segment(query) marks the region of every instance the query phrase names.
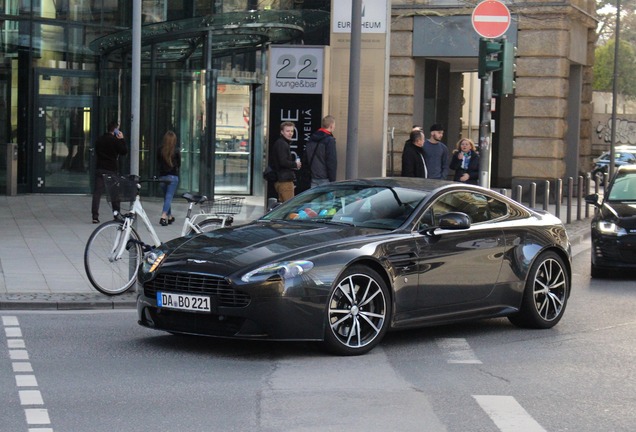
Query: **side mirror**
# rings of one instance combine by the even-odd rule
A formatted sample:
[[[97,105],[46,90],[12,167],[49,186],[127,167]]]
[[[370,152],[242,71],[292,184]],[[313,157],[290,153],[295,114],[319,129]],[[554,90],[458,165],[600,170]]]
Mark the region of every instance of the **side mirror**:
[[[597,193],[593,193],[595,194],[592,194],[585,196],[585,202],[588,204],[595,205],[593,206],[599,207],[600,205],[599,200],[599,196]]]
[[[438,221],[438,227],[443,229],[452,230],[457,230],[466,229],[470,228],[471,224],[469,216],[467,214],[460,212],[450,212],[445,214],[441,215]]]
[[[278,198],[273,198],[269,198],[267,202],[267,212],[271,211],[272,210],[281,204],[277,199]]]

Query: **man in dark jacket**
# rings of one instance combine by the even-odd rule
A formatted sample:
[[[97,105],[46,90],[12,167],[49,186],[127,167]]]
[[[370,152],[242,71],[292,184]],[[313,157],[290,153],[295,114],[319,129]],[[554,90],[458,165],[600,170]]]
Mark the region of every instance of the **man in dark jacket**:
[[[402,155],[402,177],[412,177],[427,178],[427,169],[424,157],[423,147],[424,143],[424,137],[423,133],[420,129],[416,128],[410,134],[409,140],[406,141]]]
[[[312,187],[336,181],[337,164],[336,141],[333,132],[335,129],[335,117],[328,115],[322,119],[321,128],[312,134],[305,148],[305,163],[309,164],[308,167],[311,173],[311,187]]]
[[[96,140],[94,148],[96,158],[94,191],[92,201],[92,223],[99,223],[99,206],[102,195],[105,189],[103,174],[113,175],[117,175],[118,169],[118,160],[120,155],[126,155],[128,151],[123,133],[117,129],[119,124],[117,121],[111,121],[108,125],[108,129],[106,133],[101,136]],[[112,203],[113,210],[120,211],[120,203],[113,200]]]
[[[441,142],[444,132],[443,125],[435,123],[430,128],[430,137],[426,139],[423,148],[424,156],[428,171],[427,177],[429,178],[446,180],[449,172],[449,151],[445,143]]]
[[[280,128],[281,133],[279,137],[272,145],[269,158],[269,164],[277,174],[277,180],[274,186],[278,196],[278,200],[281,202],[287,201],[294,196],[294,185],[295,175],[294,170],[300,169],[301,165],[301,161],[292,155],[290,148],[295,129],[294,123],[290,122],[282,122]]]

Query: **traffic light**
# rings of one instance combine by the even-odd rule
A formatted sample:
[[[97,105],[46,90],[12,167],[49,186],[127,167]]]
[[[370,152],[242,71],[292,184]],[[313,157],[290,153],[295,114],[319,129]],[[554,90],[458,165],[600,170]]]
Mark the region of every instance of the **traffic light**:
[[[503,46],[500,57],[502,70],[501,75],[501,94],[506,95],[514,93],[515,87],[516,86],[515,79],[516,65],[515,61],[516,55],[516,47],[514,47],[513,43],[507,40],[503,40]]]
[[[478,74],[480,79],[486,78],[490,72],[496,71],[502,69],[501,53],[504,45],[502,40],[493,40],[480,38],[479,43]]]

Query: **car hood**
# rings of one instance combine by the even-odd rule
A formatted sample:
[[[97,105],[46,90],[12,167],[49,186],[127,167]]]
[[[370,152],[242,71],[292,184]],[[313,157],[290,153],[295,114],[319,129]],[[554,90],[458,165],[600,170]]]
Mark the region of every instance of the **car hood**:
[[[162,265],[166,266],[195,265],[204,267],[208,265],[214,266],[214,272],[218,274],[229,274],[237,270],[256,267],[277,260],[293,259],[299,257],[306,258],[308,253],[314,255],[342,248],[355,243],[368,241],[368,235],[389,232],[384,230],[361,229],[350,226],[320,223],[278,222],[261,222],[257,221],[246,225],[215,230],[207,233],[176,239],[166,243],[163,248],[169,255]]]
[[[601,211],[601,217],[606,220],[621,220],[621,225],[627,229],[636,229],[636,201],[632,202],[604,202]]]

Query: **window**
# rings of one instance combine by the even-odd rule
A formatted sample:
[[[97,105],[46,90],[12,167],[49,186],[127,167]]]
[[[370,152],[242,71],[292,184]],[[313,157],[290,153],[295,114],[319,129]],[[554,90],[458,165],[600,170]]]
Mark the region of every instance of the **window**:
[[[440,216],[450,212],[461,212],[467,214],[470,218],[473,224],[489,221],[503,217],[508,214],[508,208],[505,203],[494,198],[483,194],[467,191],[458,191],[445,194],[439,198],[426,210],[419,223],[418,229],[437,225]]]

